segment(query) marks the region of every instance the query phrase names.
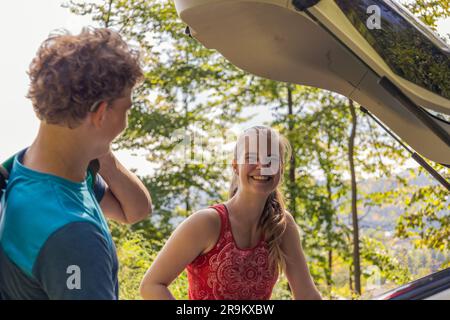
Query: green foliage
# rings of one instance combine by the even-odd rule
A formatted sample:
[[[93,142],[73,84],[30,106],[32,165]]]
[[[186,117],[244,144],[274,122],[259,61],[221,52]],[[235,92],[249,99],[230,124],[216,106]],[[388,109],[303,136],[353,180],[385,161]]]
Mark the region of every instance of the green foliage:
[[[394,257],[393,253],[388,251],[384,245],[379,241],[372,238],[366,237],[361,238],[362,246],[362,256],[366,263],[372,266],[376,266],[380,272],[380,275],[386,279],[392,281],[397,284],[403,284],[408,282],[411,280],[411,276],[407,268],[399,261]]]
[[[164,243],[158,240],[146,238],[141,230],[133,231],[130,227],[111,222],[110,226],[114,241],[116,245],[119,264],[119,295],[120,299],[129,300],[133,300],[142,299],[139,295],[139,285],[144,275],[156,257],[160,249]],[[187,299],[187,276],[184,271],[171,285],[169,289],[176,299]]]
[[[446,0],[422,0],[408,1],[404,0],[402,2],[411,12],[417,16],[427,25],[433,29],[436,29],[437,23],[438,20],[443,19],[450,17],[450,1]]]
[[[448,196],[448,191],[439,185],[421,187],[410,196],[405,198],[405,213],[399,217],[396,229],[396,235],[401,238],[409,239],[413,239],[417,248],[432,248],[443,252],[450,250],[450,204]]]
[[[274,288],[272,294],[271,299],[274,300],[288,300],[292,299],[292,295],[289,289],[289,285],[287,279],[284,275],[281,275]]]

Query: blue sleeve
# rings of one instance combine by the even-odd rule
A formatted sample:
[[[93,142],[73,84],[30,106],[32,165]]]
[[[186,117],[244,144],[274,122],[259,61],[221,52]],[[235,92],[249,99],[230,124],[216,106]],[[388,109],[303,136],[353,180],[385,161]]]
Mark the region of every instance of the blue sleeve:
[[[33,273],[50,300],[113,300],[117,299],[116,288],[117,275],[113,273],[118,269],[114,267],[114,260],[106,239],[96,226],[88,222],[74,222],[65,226],[53,234],[47,241],[41,250],[33,268]]]
[[[96,174],[93,189],[94,194],[96,199],[97,199],[98,203],[100,203],[105,193],[107,185],[103,178],[98,174]]]

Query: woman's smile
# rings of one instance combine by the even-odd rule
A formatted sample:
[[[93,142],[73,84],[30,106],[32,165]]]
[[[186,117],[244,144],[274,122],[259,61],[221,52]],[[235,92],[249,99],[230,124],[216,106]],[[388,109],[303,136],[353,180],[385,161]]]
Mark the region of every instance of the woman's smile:
[[[273,178],[274,177],[270,176],[254,175],[249,177],[252,178],[250,179],[260,182],[267,182],[273,179]]]

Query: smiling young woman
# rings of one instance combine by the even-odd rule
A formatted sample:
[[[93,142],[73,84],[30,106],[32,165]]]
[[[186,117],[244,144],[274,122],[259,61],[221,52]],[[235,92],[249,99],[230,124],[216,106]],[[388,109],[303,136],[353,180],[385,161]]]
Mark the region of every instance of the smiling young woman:
[[[232,165],[233,173],[229,200],[194,213],[176,229],[159,254],[143,279],[140,290],[143,299],[174,299],[167,286],[186,268],[189,282],[189,299],[215,300],[219,299],[242,300],[270,299],[273,288],[281,271],[285,272],[295,299],[322,299],[311,278],[301,246],[298,228],[292,216],[285,211],[282,194],[279,189],[285,160],[288,156],[289,146],[288,141],[269,127],[254,127],[244,132],[237,141]]]

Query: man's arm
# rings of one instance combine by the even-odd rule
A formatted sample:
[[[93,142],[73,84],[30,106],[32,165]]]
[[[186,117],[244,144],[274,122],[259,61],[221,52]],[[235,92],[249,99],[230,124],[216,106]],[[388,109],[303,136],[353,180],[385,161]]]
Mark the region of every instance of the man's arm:
[[[63,227],[50,236],[41,250],[33,268],[33,273],[50,300],[117,300],[117,275],[115,274],[117,267],[112,249],[98,227],[89,222],[73,222]]]
[[[140,221],[146,218],[152,212],[152,206],[150,194],[144,184],[131,172],[124,167],[116,158],[111,151],[97,160],[100,162],[100,169],[99,173],[105,181],[107,185],[104,195],[101,200],[100,205],[106,217],[122,223],[132,224]]]

